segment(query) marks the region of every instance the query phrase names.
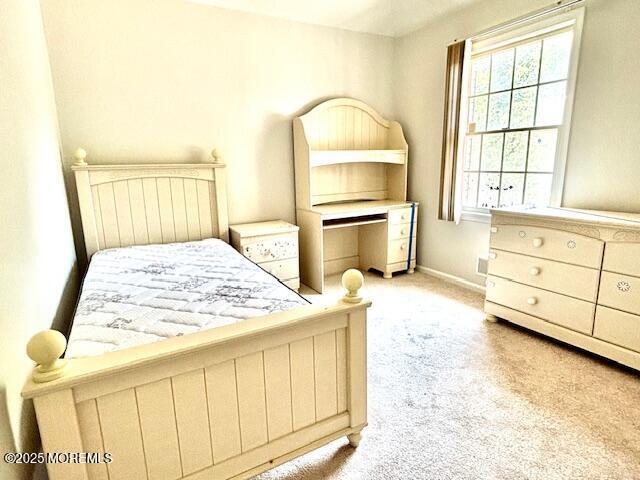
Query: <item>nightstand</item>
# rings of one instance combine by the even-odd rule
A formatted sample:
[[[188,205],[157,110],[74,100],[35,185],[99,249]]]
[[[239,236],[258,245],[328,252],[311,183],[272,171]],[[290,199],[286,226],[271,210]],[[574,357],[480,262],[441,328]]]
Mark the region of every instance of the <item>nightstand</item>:
[[[281,220],[273,221],[250,223],[230,226],[231,238],[231,244],[242,254],[279,279],[290,288],[298,290],[300,285],[299,274],[298,243],[298,233],[299,227]]]

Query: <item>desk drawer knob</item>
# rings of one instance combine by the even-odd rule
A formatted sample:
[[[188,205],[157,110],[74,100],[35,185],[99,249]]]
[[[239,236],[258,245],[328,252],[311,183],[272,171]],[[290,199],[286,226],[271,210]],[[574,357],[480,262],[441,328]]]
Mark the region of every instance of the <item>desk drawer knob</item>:
[[[538,237],[533,239],[533,246],[536,248],[538,248],[542,246],[544,242],[543,243],[543,239]]]
[[[538,303],[538,299],[535,297],[530,297],[527,299],[527,303],[530,305],[536,305]]]
[[[531,274],[529,275],[535,276],[539,275],[541,270],[540,269],[539,267],[532,267],[529,272]]]

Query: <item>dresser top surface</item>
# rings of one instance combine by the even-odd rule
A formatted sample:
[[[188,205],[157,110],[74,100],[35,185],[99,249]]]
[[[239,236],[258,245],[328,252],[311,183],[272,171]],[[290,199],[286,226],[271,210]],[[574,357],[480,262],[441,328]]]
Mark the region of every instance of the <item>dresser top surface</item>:
[[[640,228],[640,214],[595,210],[589,210],[554,207],[527,207],[521,206],[517,207],[494,209],[491,210],[492,215],[529,216],[561,221],[582,222],[606,225],[622,226]]]

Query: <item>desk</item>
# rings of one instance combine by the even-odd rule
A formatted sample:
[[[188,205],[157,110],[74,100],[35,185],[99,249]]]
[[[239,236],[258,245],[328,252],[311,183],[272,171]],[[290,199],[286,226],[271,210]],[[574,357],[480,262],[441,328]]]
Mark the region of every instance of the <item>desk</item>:
[[[324,288],[324,277],[351,268],[366,270],[371,268],[381,271],[385,278],[391,278],[392,273],[405,270],[409,273],[414,273],[415,261],[418,204],[414,202],[391,200],[370,200],[364,201],[327,204],[314,206],[310,209],[297,209],[297,223],[300,228],[299,232],[301,271],[301,282],[322,294]]]

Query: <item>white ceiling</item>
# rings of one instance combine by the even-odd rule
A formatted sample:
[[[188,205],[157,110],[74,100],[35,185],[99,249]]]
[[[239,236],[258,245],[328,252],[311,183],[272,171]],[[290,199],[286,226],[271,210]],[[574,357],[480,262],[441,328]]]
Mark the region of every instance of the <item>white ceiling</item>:
[[[212,5],[228,9],[287,19],[307,23],[396,37],[409,33],[452,11],[480,0],[189,0],[194,2]]]

